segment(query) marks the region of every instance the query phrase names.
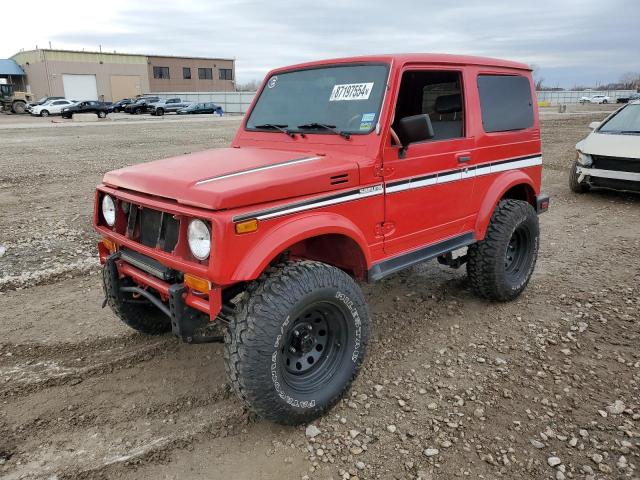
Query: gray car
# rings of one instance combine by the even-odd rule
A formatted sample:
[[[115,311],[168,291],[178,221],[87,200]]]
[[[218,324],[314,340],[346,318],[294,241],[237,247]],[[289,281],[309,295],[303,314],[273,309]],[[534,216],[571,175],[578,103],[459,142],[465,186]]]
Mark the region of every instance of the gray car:
[[[181,109],[186,107],[192,104],[192,102],[184,101],[184,102],[179,98],[169,98],[171,99],[162,100],[158,102],[151,104],[148,108],[148,112],[152,115],[162,116],[166,113],[174,113]]]

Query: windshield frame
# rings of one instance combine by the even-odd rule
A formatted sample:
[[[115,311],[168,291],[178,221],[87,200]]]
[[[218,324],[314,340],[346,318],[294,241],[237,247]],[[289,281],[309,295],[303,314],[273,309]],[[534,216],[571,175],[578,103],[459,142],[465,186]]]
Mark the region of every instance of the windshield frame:
[[[348,134],[354,136],[366,136],[377,130],[384,107],[384,103],[386,100],[389,86],[392,67],[392,63],[383,61],[354,61],[352,62],[342,62],[319,64],[290,69],[286,68],[272,71],[267,74],[257,95],[250,108],[245,115],[243,123],[243,129],[245,132],[272,133],[281,133],[276,130],[269,129],[249,128],[247,124],[267,85],[269,79],[275,76],[304,71],[325,69],[332,68],[366,66],[382,66],[386,68],[386,74],[385,83],[378,107],[376,111],[377,116],[377,120],[368,131],[347,131]],[[309,129],[299,129],[295,126],[287,128],[293,133],[302,133],[305,135],[334,135],[335,133],[328,130],[322,129],[313,130]]]
[[[605,135],[611,135],[622,134],[620,133],[626,130],[602,130],[603,126],[604,127],[624,110],[628,108],[636,108],[640,109],[640,104],[636,103],[628,103],[616,111],[604,120],[598,127],[594,132]]]

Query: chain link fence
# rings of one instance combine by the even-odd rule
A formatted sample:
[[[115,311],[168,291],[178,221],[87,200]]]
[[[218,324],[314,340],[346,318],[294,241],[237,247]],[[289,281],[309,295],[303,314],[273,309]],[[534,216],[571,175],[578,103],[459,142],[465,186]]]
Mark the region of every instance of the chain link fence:
[[[546,102],[550,105],[573,104],[580,103],[580,99],[583,97],[591,97],[595,95],[605,95],[609,97],[608,103],[616,103],[619,97],[627,97],[633,93],[635,93],[635,90],[607,90],[603,91],[587,90],[580,91],[537,91],[537,98],[539,103]]]
[[[178,97],[185,101],[189,101],[198,103],[205,102],[212,102],[221,106],[226,113],[239,114],[244,114],[248,109],[256,93],[257,92],[158,92],[152,94],[165,99]],[[591,97],[594,95],[605,95],[609,97],[609,103],[616,103],[619,97],[627,97],[636,90],[608,90],[604,91],[586,90],[582,91],[541,91],[537,92],[537,99],[539,104],[556,105],[580,103],[581,97]]]
[[[212,102],[222,107],[225,113],[240,114],[246,113],[254,97],[256,92],[154,92],[152,95],[161,97],[162,99],[175,98],[180,98],[184,101],[194,102],[195,103]]]

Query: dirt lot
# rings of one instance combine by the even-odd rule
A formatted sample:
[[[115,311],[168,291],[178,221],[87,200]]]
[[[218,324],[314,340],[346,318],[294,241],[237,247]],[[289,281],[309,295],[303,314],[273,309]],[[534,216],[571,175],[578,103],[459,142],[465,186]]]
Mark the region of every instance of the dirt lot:
[[[226,389],[221,344],[189,346],[171,337],[143,337],[122,326],[108,310],[103,310],[91,222],[93,188],[107,169],[227,144],[239,122],[238,118],[114,121],[85,124],[52,124],[50,120],[0,116],[0,380],[0,478],[212,479],[355,478],[411,479],[492,478],[553,479],[640,478],[640,256],[640,196],[606,192],[578,196],[568,191],[566,168],[589,121],[604,118],[606,108],[588,106],[578,114],[560,115],[549,109],[543,114],[544,189],[552,195],[552,209],[541,217],[542,240],[538,266],[531,285],[517,302],[491,305],[470,295],[463,270],[452,270],[432,262],[364,287],[370,306],[374,330],[366,364],[352,391],[329,415],[315,423],[322,433],[310,440],[301,428],[285,428],[252,418]]]

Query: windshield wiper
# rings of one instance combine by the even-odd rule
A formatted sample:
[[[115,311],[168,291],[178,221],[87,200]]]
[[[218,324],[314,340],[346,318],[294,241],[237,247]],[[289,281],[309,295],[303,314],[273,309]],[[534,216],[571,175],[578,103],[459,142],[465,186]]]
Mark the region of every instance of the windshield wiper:
[[[339,130],[336,130],[336,126],[334,125],[325,124],[316,122],[306,124],[298,125],[297,128],[302,129],[323,129],[331,132],[344,138],[348,140],[351,135],[347,132]]]
[[[621,134],[640,134],[640,130],[623,130],[625,131],[620,131]]]
[[[268,129],[277,130],[293,138],[295,138],[295,132],[293,132],[288,129],[288,125],[280,124],[272,124],[268,123],[266,124],[256,125],[252,128],[261,129]]]

